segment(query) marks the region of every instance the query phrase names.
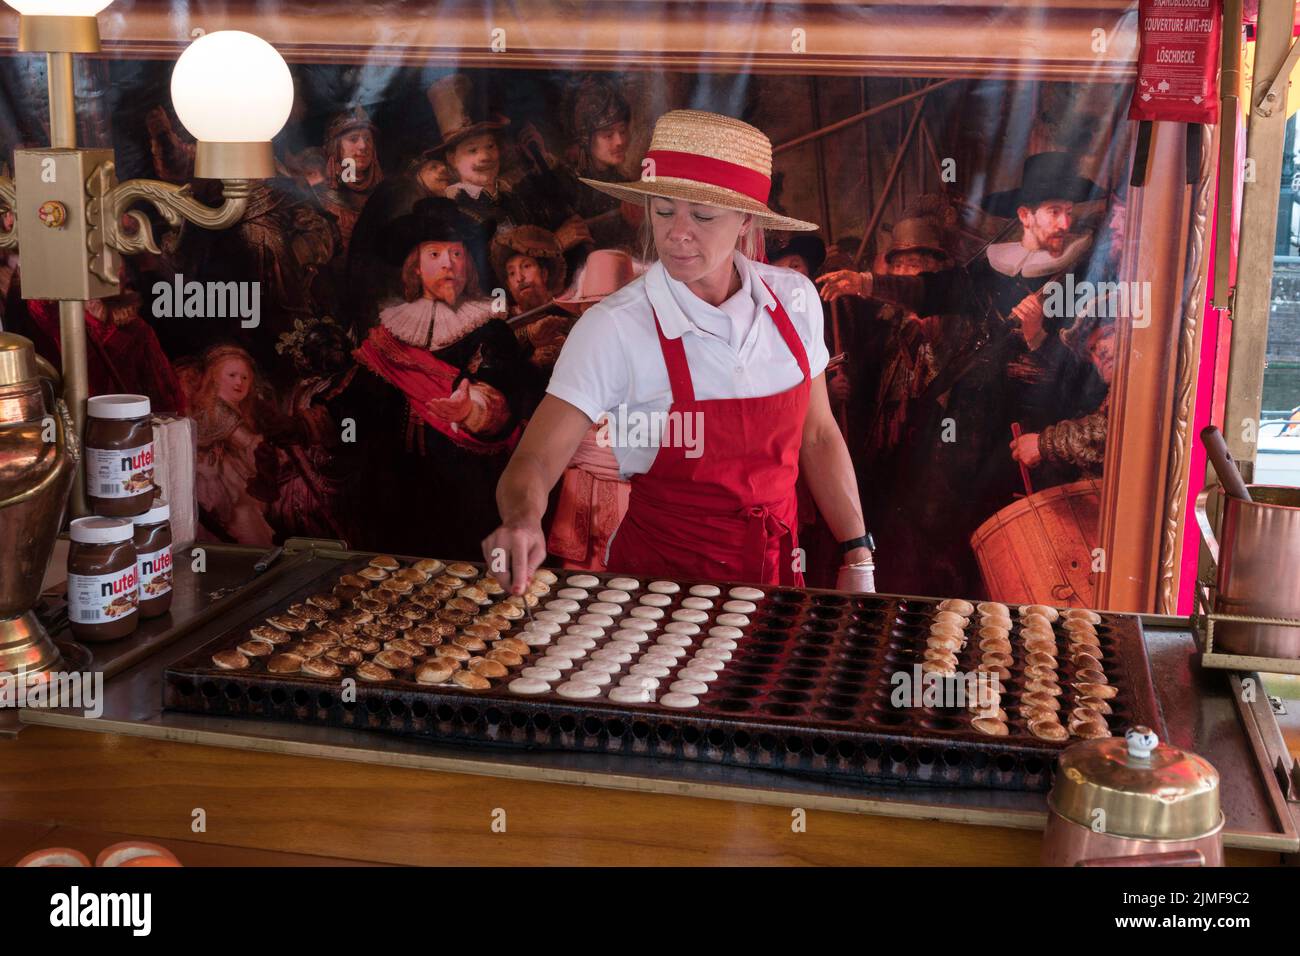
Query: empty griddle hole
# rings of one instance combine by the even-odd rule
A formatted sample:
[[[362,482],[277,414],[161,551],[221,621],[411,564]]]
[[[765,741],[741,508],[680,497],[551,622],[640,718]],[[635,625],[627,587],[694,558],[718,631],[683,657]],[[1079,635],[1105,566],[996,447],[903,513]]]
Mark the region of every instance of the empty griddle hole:
[[[857,695],[853,694],[836,693],[827,695],[822,698],[823,704],[833,708],[852,708],[857,704],[859,699]]]
[[[736,731],[733,737],[733,743],[735,749],[744,750],[750,746],[752,739],[748,733],[744,731]]]
[[[896,744],[890,748],[889,756],[892,761],[897,764],[902,764],[906,763],[911,755],[911,753],[906,747]]]
[[[950,767],[955,767],[960,766],[964,758],[962,752],[956,750],[950,749],[943,752],[943,760],[946,765]]]
[[[393,717],[398,718],[405,716],[407,709],[405,704],[400,700],[394,700],[389,703],[388,710]]]
[[[853,711],[849,708],[837,707],[821,707],[814,710],[814,715],[820,719],[831,721],[847,721],[852,719],[853,715]]]
[[[310,700],[310,696],[308,692],[302,689],[299,689],[294,692],[293,697],[294,703],[299,707],[306,707]]]
[[[539,732],[546,732],[550,727],[552,722],[550,717],[542,712],[533,716],[531,720],[534,729]]]
[[[907,714],[896,711],[881,711],[869,715],[868,720],[874,723],[895,726],[900,725],[907,722],[909,718]]]
[[[949,731],[962,729],[962,722],[955,718],[942,716],[936,716],[921,720],[922,726],[934,730]]]
[[[786,630],[794,626],[793,618],[784,618],[771,615],[768,615],[758,619],[757,623],[763,630],[778,631]]]
[[[751,646],[756,643],[774,643],[778,644],[789,639],[789,634],[785,632],[772,630],[758,629],[751,634]]]
[[[803,739],[798,736],[789,736],[785,742],[785,747],[788,752],[796,754],[804,751],[805,747]]]
[[[777,682],[778,687],[790,690],[807,690],[815,687],[815,682],[811,680],[785,678]]]
[[[917,752],[917,760],[920,765],[924,766],[928,766],[934,763],[936,756],[935,751],[927,747],[922,747]]]
[[[560,717],[556,724],[562,733],[569,734],[573,733],[577,727],[577,720],[571,715],[566,714]]]
[[[683,742],[689,745],[693,745],[697,744],[700,738],[700,731],[696,728],[692,726],[687,726],[682,729],[681,735]]]
[[[832,642],[832,638],[830,634],[809,633],[805,633],[798,638],[797,643],[803,646],[821,646],[828,645]]]
[[[758,741],[760,748],[765,751],[771,752],[776,750],[778,746],[778,740],[774,735],[766,733],[759,736]]]
[[[842,614],[840,610],[828,608],[815,608],[810,613],[810,617],[814,619],[803,626],[807,627],[828,628],[834,627],[832,623],[840,618]]]
[[[622,721],[617,719],[611,719],[606,724],[606,732],[611,738],[620,739],[626,734],[626,727]]]
[[[796,603],[802,603],[804,599],[803,592],[791,590],[775,590],[768,595],[773,602]]]
[[[260,688],[253,686],[255,687],[249,687],[246,694],[248,700],[253,703],[257,703],[261,702],[264,696],[263,692]]]
[[[838,754],[843,760],[850,761],[856,757],[857,749],[855,745],[848,741],[840,741],[836,746],[836,750]]]
[[[466,706],[461,708],[459,715],[460,720],[466,727],[475,725],[478,721],[480,715],[478,710],[471,706]]]
[[[812,739],[811,748],[814,754],[819,756],[823,756],[829,752],[830,748],[830,743],[827,739],[820,737],[816,737]]]
[[[790,666],[784,671],[788,677],[804,680],[815,680],[821,677],[822,671],[817,667],[808,667]],[[792,662],[796,664],[808,662]]]
[[[805,658],[823,658],[828,656],[828,651],[825,647],[805,646],[796,646],[792,652],[793,656]]]
[[[1025,759],[1023,766],[1024,772],[1028,775],[1037,775],[1043,772],[1045,765],[1043,761],[1038,758],[1033,757],[1029,757]]]
[[[283,706],[289,698],[287,694],[282,688],[274,688],[270,694],[272,702],[275,706]]]
[[[412,704],[411,711],[413,717],[422,720],[428,717],[429,711],[428,705],[423,701],[417,701]]]
[[[844,596],[832,594],[818,594],[813,596],[812,600],[815,605],[833,607],[844,606],[848,601]]]
[[[175,687],[182,696],[188,697],[194,694],[195,690],[195,686],[192,682],[185,680],[176,682]]]
[[[883,755],[883,749],[882,745],[874,741],[868,741],[863,746],[863,753],[866,758],[870,760],[877,760]]]
[[[728,683],[727,692],[727,696],[735,698],[746,699],[751,699],[758,696],[760,692],[758,688],[751,686],[741,686],[739,678],[734,678]]]
[[[853,607],[860,610],[878,611],[887,607],[893,602],[889,599],[883,598],[864,597],[853,600]]]
[[[516,729],[522,729],[526,727],[528,723],[528,713],[521,711],[512,711],[509,716],[509,721],[512,727]]]
[[[599,736],[603,726],[601,721],[591,716],[589,716],[583,719],[582,728],[585,735],[592,737]]]
[[[670,742],[676,738],[676,728],[669,724],[660,724],[656,729],[656,734],[661,741]]]
[[[796,715],[801,712],[801,708],[785,703],[769,703],[762,705],[761,709],[765,712],[777,716],[788,717]]]
[[[317,706],[322,709],[330,709],[334,704],[334,697],[328,693],[323,692],[317,695]]]
[[[792,604],[779,603],[771,605],[767,610],[770,615],[781,617],[791,617],[796,616],[799,612],[799,607]]]
[[[775,700],[786,703],[801,703],[810,700],[811,694],[806,691],[790,690],[778,690],[772,692],[770,696]]]
[[[706,736],[706,739],[709,744],[715,747],[721,748],[726,741],[726,734],[721,730],[716,728],[709,731]]]
[[[237,700],[243,696],[242,689],[236,683],[227,683],[224,687],[224,694],[227,699],[232,701]]]
[[[435,713],[439,722],[448,723],[453,719],[455,713],[452,707],[446,704],[438,705]]]
[[[650,734],[651,729],[649,725],[642,721],[637,721],[632,723],[632,731],[633,735],[636,739],[643,740]]]
[[[376,697],[368,697],[365,702],[365,707],[368,713],[372,714],[378,714],[383,708],[383,699]]]
[[[1016,763],[1015,759],[1009,755],[1004,754],[997,757],[996,762],[996,766],[998,770],[1004,773],[1010,773],[1015,769]]]
[[[496,708],[490,708],[485,711],[485,721],[489,727],[495,727],[500,725],[504,718],[503,712]]]
[[[752,706],[750,702],[733,698],[725,698],[718,701],[714,706],[718,709],[727,712],[737,713],[742,712],[749,711]]]

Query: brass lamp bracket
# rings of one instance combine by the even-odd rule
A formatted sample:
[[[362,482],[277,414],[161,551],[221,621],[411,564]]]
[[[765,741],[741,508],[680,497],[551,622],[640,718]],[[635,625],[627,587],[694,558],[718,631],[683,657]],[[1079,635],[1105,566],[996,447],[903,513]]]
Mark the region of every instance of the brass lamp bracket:
[[[128,255],[146,251],[156,254],[160,252],[154,237],[152,223],[143,211],[129,208],[138,202],[147,200],[173,228],[187,221],[206,229],[224,229],[239,221],[246,209],[251,188],[251,180],[223,180],[223,204],[217,207],[210,207],[194,198],[190,184],[178,185],[155,180],[135,179],[119,183],[114,174],[116,165],[110,161],[101,164],[94,169],[87,183],[87,191],[91,199],[87,217],[90,228],[87,240],[92,255],[91,270],[102,279],[117,284],[117,275],[105,275],[111,250]],[[125,223],[131,223],[135,229],[127,229]]]

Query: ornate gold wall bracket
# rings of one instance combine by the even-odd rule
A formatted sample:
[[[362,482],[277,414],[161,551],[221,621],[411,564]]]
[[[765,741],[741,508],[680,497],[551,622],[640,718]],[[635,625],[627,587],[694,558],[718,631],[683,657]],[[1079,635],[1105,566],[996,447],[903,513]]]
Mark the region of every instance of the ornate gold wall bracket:
[[[88,210],[89,230],[87,240],[92,257],[90,269],[103,279],[117,285],[117,276],[104,274],[109,267],[109,250],[129,255],[146,251],[156,254],[160,253],[153,231],[153,224],[144,211],[129,208],[141,201],[149,202],[171,227],[180,227],[186,221],[207,229],[225,229],[239,221],[246,210],[252,183],[248,180],[223,180],[223,204],[216,207],[209,206],[194,198],[189,184],[179,185],[154,180],[136,179],[118,183],[114,175],[115,163],[107,162],[96,167],[86,184],[91,201]]]

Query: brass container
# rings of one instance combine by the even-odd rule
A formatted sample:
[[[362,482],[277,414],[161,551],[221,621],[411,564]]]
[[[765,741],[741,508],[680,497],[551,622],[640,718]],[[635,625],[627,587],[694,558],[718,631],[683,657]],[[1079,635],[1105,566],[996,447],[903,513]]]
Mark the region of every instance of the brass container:
[[[58,668],[61,656],[32,611],[39,597],[44,574],[63,519],[81,453],[65,406],[57,397],[57,372],[35,354],[32,342],[20,336],[0,332],[0,674],[34,674]]]
[[[1050,866],[1223,865],[1222,830],[1224,821],[1219,802],[1219,775],[1205,759],[1164,744],[1147,728],[1138,726],[1122,738],[1084,740],[1064,750],[1049,801],[1049,820],[1043,843],[1041,862]]]
[[[1249,485],[1251,500],[1245,501],[1225,494],[1221,485],[1213,490],[1221,498],[1221,531],[1216,539],[1206,509],[1210,488],[1199,493],[1195,509],[1203,539],[1217,566],[1215,612],[1232,615],[1292,619],[1300,619],[1300,526],[1300,487]],[[1300,627],[1221,621],[1214,624],[1214,650],[1220,653],[1300,660]]]

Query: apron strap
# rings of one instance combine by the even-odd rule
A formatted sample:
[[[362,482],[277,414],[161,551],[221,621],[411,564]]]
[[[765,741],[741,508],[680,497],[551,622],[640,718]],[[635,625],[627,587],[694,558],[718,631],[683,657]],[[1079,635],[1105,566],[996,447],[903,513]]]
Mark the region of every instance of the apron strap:
[[[665,336],[652,306],[652,314],[654,318],[661,351],[667,368],[673,404],[678,404],[695,401],[695,394],[682,338],[670,339]]]
[[[784,341],[797,362],[806,382],[810,377],[810,367],[805,349],[783,305],[765,280],[759,277],[775,303],[775,308],[766,307]]]

